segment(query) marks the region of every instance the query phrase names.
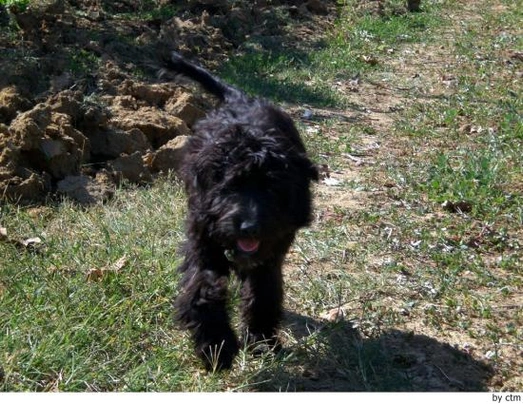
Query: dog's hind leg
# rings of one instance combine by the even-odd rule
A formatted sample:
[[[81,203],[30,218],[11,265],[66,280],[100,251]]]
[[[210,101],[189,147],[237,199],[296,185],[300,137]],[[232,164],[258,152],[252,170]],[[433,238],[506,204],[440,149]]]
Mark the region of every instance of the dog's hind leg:
[[[190,331],[195,347],[197,355],[201,358],[208,370],[217,370],[230,368],[233,360],[238,351],[238,342],[234,333],[230,326],[229,317],[226,309],[227,299],[227,290],[228,278],[226,274],[221,274],[211,270],[201,270],[186,266],[181,284],[182,289],[175,303],[177,311],[177,319],[184,327]]]

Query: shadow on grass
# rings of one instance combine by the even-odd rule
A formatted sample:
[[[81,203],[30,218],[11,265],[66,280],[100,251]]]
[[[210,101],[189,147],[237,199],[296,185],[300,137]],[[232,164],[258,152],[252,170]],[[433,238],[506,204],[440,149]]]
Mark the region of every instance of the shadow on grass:
[[[363,338],[350,322],[342,321],[334,323],[317,321],[312,318],[291,313],[286,313],[286,325],[299,342],[282,354],[289,356],[285,363],[257,375],[258,391],[327,391],[408,392],[426,392],[487,391],[487,383],[494,372],[490,366],[475,359],[465,352],[427,336],[393,329],[385,331],[377,338]]]
[[[224,80],[253,95],[269,98],[274,101],[295,104],[304,104],[316,107],[339,107],[347,103],[328,86],[320,83],[307,81],[309,74],[314,68],[315,63],[311,57],[312,53],[306,52],[283,50],[279,49],[268,52],[249,52],[232,58],[221,66],[218,73]]]

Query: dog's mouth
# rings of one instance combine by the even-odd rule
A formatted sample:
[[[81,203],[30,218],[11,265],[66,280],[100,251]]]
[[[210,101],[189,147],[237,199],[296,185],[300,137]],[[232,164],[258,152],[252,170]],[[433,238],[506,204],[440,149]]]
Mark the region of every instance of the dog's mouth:
[[[238,238],[236,245],[238,250],[244,253],[251,254],[257,252],[260,244],[260,241],[256,239],[252,238],[240,238],[239,240]]]
[[[237,262],[240,260],[249,260],[250,262],[252,256],[259,250],[260,244],[260,240],[253,238],[241,238],[236,240],[236,244],[235,248],[231,249],[226,249],[224,252],[226,258],[231,262]]]

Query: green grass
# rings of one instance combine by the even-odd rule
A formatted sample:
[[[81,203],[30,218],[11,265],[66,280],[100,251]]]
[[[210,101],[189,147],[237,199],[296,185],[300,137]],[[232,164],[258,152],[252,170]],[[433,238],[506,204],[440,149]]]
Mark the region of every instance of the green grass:
[[[84,49],[74,50],[68,55],[68,70],[77,75],[86,74],[94,70],[99,67],[100,61],[98,57],[94,53]]]
[[[8,7],[16,6],[20,11],[24,11],[28,6],[31,0],[0,0],[0,5],[2,5]]]
[[[45,209],[44,214],[35,218],[14,207],[3,206],[1,213],[3,223],[9,218],[10,237],[16,240],[38,235],[43,241],[41,250],[34,252],[3,244],[1,248],[4,261],[1,280],[2,290],[1,320],[4,379],[4,388],[11,390],[146,390],[157,372],[162,371],[162,378],[166,383],[165,375],[170,374],[169,385],[176,389],[179,362],[170,360],[172,353],[183,347],[184,340],[173,341],[171,301],[175,287],[176,247],[181,239],[183,204],[171,202],[176,185],[166,182],[156,185],[154,192],[147,190],[125,191],[126,196],[118,197],[110,204],[102,208],[85,211],[67,203]],[[89,280],[88,273],[93,268],[108,270],[100,280]],[[112,267],[123,256],[126,264],[118,271]],[[140,220],[143,209],[148,211],[148,221]]]
[[[331,109],[333,115],[299,123],[313,160],[328,167],[332,175],[346,175],[338,187],[316,186],[317,216],[312,227],[300,232],[286,264],[286,318],[281,332],[285,348],[280,354],[267,353],[256,359],[242,349],[231,372],[205,374],[192,352],[188,336],[177,329],[172,318],[172,299],[177,291],[178,247],[183,238],[185,199],[179,183],[173,179],[159,180],[149,188],[122,187],[108,204],[84,209],[67,202],[27,208],[5,203],[0,208],[0,227],[6,227],[8,240],[0,238],[0,384],[3,391],[423,391],[490,390],[521,391],[522,305],[523,148],[521,85],[517,78],[521,63],[509,55],[522,47],[518,25],[522,15],[516,4],[502,2],[504,9],[493,9],[487,1],[468,3],[426,0],[421,14],[398,13],[401,2],[387,1],[382,16],[360,8],[352,1],[340,3],[340,18],[313,50],[245,52],[221,67],[224,77],[253,93],[310,108]],[[364,87],[361,94],[344,94],[331,84],[358,76],[366,84],[379,81],[406,106],[392,113],[393,125],[365,118],[367,108],[377,108],[367,93],[383,91],[382,87]],[[415,78],[393,62],[404,55],[413,55],[405,65],[420,62],[423,84],[438,96],[405,85]],[[443,201],[469,201],[470,211],[447,211],[442,206]],[[428,64],[431,54],[415,53],[418,49],[436,54],[444,48],[447,65]],[[27,249],[15,241],[40,236],[42,244]],[[237,280],[230,285],[233,304],[238,298]],[[365,163],[358,167],[346,154],[361,156]],[[453,75],[452,87],[442,83],[441,74]],[[347,111],[358,114],[354,119],[342,119]],[[347,195],[362,205],[342,202]],[[344,316],[334,316],[335,309],[343,310]]]

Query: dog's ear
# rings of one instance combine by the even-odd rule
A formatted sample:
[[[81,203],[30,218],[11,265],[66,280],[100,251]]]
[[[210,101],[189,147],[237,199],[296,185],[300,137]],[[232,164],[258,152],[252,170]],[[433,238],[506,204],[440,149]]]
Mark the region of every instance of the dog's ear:
[[[186,164],[183,164],[179,172],[180,177],[184,183],[186,191],[191,194],[200,190],[205,186],[202,184],[201,175],[199,172],[198,165],[193,164],[188,160],[186,158]]]
[[[319,172],[318,168],[313,162],[309,160],[309,167],[308,172],[310,180],[317,181],[315,182],[319,181]]]
[[[187,188],[199,193],[203,192],[208,186],[208,181],[204,172],[202,172],[201,167],[191,166],[190,169],[185,171],[183,179],[185,184]]]
[[[194,173],[193,177],[191,181],[191,185],[193,189],[197,189],[202,187],[200,182],[198,181],[198,177],[197,173]]]
[[[289,178],[289,183],[287,189],[291,191],[287,195],[288,214],[291,221],[298,228],[309,225],[312,218],[312,209],[310,192],[310,181],[319,181],[319,173],[316,165],[303,153],[294,155],[292,166],[295,174]]]
[[[193,155],[193,160],[185,166],[185,170],[183,174],[183,179],[185,184],[188,189],[191,189],[198,193],[204,193],[214,186],[213,185],[221,182],[223,178],[223,174],[222,170],[211,157],[209,154],[203,153],[198,153],[197,155]]]
[[[312,181],[319,181],[319,171],[316,165],[305,155],[301,154],[298,159],[296,163],[300,172],[304,173],[307,178]]]

